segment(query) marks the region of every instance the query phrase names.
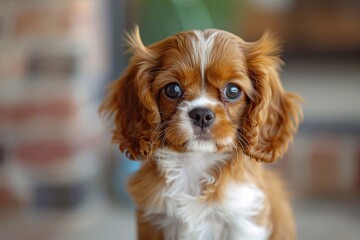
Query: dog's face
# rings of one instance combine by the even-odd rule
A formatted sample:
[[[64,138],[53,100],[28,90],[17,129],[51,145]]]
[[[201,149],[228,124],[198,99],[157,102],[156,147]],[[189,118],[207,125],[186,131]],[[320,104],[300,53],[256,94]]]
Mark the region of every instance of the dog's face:
[[[240,124],[244,119],[244,115],[249,97],[254,93],[251,82],[247,75],[247,66],[244,54],[236,38],[218,31],[208,31],[204,33],[196,31],[183,34],[176,39],[177,44],[165,50],[162,54],[162,60],[161,69],[154,79],[153,88],[163,127],[162,142],[167,147],[174,148],[179,151],[221,151],[234,147],[238,141],[241,145],[241,139],[238,131]]]
[[[147,159],[158,147],[166,147],[178,152],[203,151],[211,152],[240,151],[258,160],[272,161],[282,155],[297,128],[300,109],[297,103],[297,97],[284,91],[278,78],[277,70],[281,61],[276,55],[278,48],[267,35],[255,43],[247,43],[236,36],[227,32],[216,30],[190,31],[177,34],[146,48],[141,42],[138,31],[129,37],[129,42],[135,52],[127,70],[120,80],[112,85],[107,99],[100,109],[115,114],[116,127],[113,137],[114,142],[119,143],[121,150],[128,153],[129,158]]]

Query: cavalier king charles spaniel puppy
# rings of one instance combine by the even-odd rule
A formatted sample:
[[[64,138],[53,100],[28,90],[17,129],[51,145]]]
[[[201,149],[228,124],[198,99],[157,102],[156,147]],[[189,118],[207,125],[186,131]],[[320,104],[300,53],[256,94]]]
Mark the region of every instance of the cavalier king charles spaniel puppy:
[[[126,37],[133,55],[127,68],[120,79],[111,84],[108,94],[100,108],[100,112],[114,119],[115,127],[112,140],[128,158],[141,160],[141,168],[131,176],[128,182],[128,190],[137,206],[138,240],[164,239],[219,240],[225,239],[236,240],[296,240],[292,211],[279,178],[273,173],[263,167],[263,163],[270,163],[283,156],[297,129],[302,116],[300,97],[283,89],[278,72],[282,63],[278,55],[280,47],[269,34],[265,34],[256,42],[247,42],[229,32],[213,29],[202,31],[184,31],[148,46],[143,46],[137,26],[134,32]]]

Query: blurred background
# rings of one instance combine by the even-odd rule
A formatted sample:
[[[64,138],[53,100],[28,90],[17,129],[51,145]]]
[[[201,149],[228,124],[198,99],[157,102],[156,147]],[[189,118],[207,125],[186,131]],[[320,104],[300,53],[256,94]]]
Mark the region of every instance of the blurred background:
[[[138,163],[126,160],[116,147],[110,144],[109,124],[102,124],[97,112],[106,84],[119,76],[126,65],[128,56],[124,54],[124,31],[131,29],[135,23],[139,24],[143,41],[149,44],[182,30],[193,29],[219,28],[230,31],[249,41],[257,40],[265,30],[271,30],[284,44],[283,58],[286,63],[282,73],[282,79],[286,89],[300,94],[304,99],[304,119],[294,143],[290,148],[284,159],[272,166],[285,178],[292,193],[300,240],[354,240],[360,237],[360,31],[360,2],[356,0],[181,0],[22,0],[0,0],[0,240],[26,240],[135,239],[134,207],[124,191],[125,178],[138,167]]]

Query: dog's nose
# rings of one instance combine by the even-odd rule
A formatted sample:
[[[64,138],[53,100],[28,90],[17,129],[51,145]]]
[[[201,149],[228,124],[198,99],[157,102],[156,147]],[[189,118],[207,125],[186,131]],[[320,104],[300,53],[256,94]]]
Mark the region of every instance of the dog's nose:
[[[211,110],[203,108],[196,108],[189,112],[189,116],[192,120],[193,118],[193,124],[202,128],[210,126],[213,122],[215,118],[215,114]]]

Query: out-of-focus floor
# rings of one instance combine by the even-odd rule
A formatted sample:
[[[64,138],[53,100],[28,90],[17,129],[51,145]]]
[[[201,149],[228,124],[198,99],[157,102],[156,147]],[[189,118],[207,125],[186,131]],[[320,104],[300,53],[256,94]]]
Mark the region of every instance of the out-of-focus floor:
[[[91,204],[83,209],[74,211],[62,212],[47,211],[43,212],[26,211],[19,213],[15,213],[9,212],[0,214],[0,239],[3,240],[89,240],[128,240],[135,239],[135,231],[134,208],[130,206],[121,205],[117,206],[108,202],[100,202],[102,203]]]
[[[354,240],[359,239],[360,233],[360,201],[354,202],[344,202],[332,201],[321,199],[314,199],[310,200],[302,200],[294,203],[295,213],[297,224],[299,240]]]
[[[5,240],[82,240],[130,240],[135,239],[135,226],[134,211],[133,207],[124,205],[117,206],[107,203],[101,203],[89,210],[82,210],[68,214],[62,213],[47,213],[43,215],[36,215],[32,212],[25,212],[21,214],[2,214],[0,218],[0,239]],[[297,200],[294,204],[299,240],[358,240],[360,235],[360,201],[348,203],[315,199],[309,200]]]

